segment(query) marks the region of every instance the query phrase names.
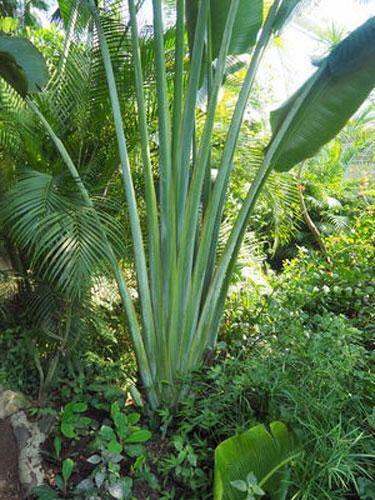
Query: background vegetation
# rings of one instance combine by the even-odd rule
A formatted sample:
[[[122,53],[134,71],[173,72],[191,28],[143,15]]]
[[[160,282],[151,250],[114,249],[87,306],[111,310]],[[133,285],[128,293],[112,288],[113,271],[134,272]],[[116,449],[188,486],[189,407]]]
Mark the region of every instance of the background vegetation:
[[[91,242],[102,248],[100,233],[41,123],[4,80],[0,81],[0,386],[22,391],[30,398],[30,418],[52,415],[57,423],[44,449],[49,483],[34,490],[35,498],[161,498],[212,499],[214,449],[224,440],[257,424],[281,420],[296,436],[303,453],[290,464],[288,499],[370,499],[374,497],[374,384],[372,375],[374,327],[374,186],[372,177],[374,156],[373,103],[371,97],[338,136],[313,157],[289,172],[272,172],[247,227],[241,253],[231,281],[216,353],[206,354],[204,366],[178,380],[193,388],[175,409],[166,404],[151,415],[137,389],[138,370],[122,303],[103,249],[93,256]],[[46,92],[35,97],[36,103],[74,158],[125,276],[139,312],[127,201],[123,201],[118,149],[98,40],[93,36],[92,50],[86,51],[85,19],[80,19],[70,48],[62,31],[68,29],[63,2],[54,17],[61,23],[42,28],[30,9],[16,18],[15,3],[0,7],[2,32],[28,37],[42,52],[53,77]],[[130,51],[130,36],[123,38],[124,20],[114,8],[101,18],[114,64],[125,131],[143,233],[147,234],[147,214],[138,130],[136,88]],[[252,110],[242,126],[219,233],[218,256],[222,254],[226,240],[256,171],[263,150],[270,137],[262,116],[266,92],[258,81],[250,101]],[[226,77],[212,133],[210,159],[213,177],[218,170],[237,93],[245,75],[241,67]],[[158,127],[153,38],[145,36],[140,47],[149,131],[151,168],[158,183]],[[172,28],[165,33],[167,92],[173,93],[173,63],[176,34]],[[197,138],[203,133],[206,110],[203,101],[197,110]],[[53,251],[42,238],[56,226],[65,230],[55,236]],[[76,242],[66,261],[59,260],[72,238]],[[44,10],[44,1],[33,6]]]

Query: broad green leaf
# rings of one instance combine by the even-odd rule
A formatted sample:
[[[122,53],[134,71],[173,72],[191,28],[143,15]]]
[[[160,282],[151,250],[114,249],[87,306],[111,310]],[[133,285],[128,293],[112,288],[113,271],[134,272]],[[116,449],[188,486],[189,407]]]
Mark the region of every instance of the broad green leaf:
[[[75,464],[75,463],[72,459],[68,458],[64,460],[62,466],[62,475],[65,483],[67,483],[69,480],[73,471]]]
[[[132,413],[128,415],[128,421],[130,425],[134,425],[138,423],[140,419],[140,414],[138,413]]]
[[[126,440],[127,443],[141,443],[146,441],[150,439],[152,436],[151,432],[147,430],[140,430],[132,432],[132,433]]]
[[[79,413],[87,410],[87,405],[84,403],[80,403],[70,402],[65,405],[63,411],[63,415],[72,415],[75,413]]]
[[[107,451],[114,454],[118,454],[121,453],[122,449],[122,445],[116,440],[118,439],[112,439],[107,446]]]
[[[129,477],[125,477],[121,479],[121,483],[123,491],[124,498],[130,498],[131,496],[133,484],[133,482],[132,478]]]
[[[278,500],[282,498],[280,493],[283,480],[287,471],[286,465],[296,454],[296,444],[293,436],[282,422],[273,422],[270,426],[271,433],[267,431],[264,425],[258,425],[239,435],[228,439],[221,443],[215,450],[215,471],[214,494],[215,500],[237,500],[245,497],[236,488],[249,477],[250,472],[257,478],[259,486],[267,492],[273,500]]]
[[[121,454],[114,454],[112,453],[110,457],[110,462],[113,464],[117,464],[121,462],[124,458]]]
[[[73,403],[73,407],[72,407],[74,412],[81,413],[86,411],[87,409],[87,404],[83,402],[79,402],[77,403]]]
[[[118,435],[122,438],[124,438],[128,435],[129,431],[126,415],[122,414],[118,414],[114,420],[114,421]]]
[[[77,425],[82,428],[88,427],[91,423],[92,422],[91,418],[87,417],[79,417],[77,421]]]
[[[246,53],[255,43],[258,32],[262,24],[263,10],[263,0],[241,0],[233,29],[231,43],[229,48],[228,55],[236,55]],[[231,0],[211,0],[211,14],[212,38],[213,58],[215,59],[219,53],[226,22],[231,2]]]
[[[94,484],[92,479],[91,478],[87,478],[83,480],[76,486],[76,492],[83,493],[83,492],[87,493],[88,492],[94,488]]]
[[[111,427],[104,425],[100,428],[100,429],[99,433],[102,438],[109,441],[110,441],[117,438],[116,437],[115,433]]]
[[[120,416],[121,412],[118,402],[113,402],[111,406],[111,415],[112,419],[115,419],[119,414]]]
[[[31,92],[41,91],[46,84],[49,76],[47,67],[42,55],[34,46],[31,42],[26,39],[4,35],[0,35],[0,75],[23,96]]]
[[[145,448],[143,445],[139,444],[131,444],[126,447],[126,452],[129,457],[137,457],[145,453]]]
[[[263,12],[263,0],[241,0],[233,30],[231,42],[228,53],[228,55],[236,55],[246,53],[255,43],[258,32],[262,24]],[[211,4],[210,8],[211,18],[212,46],[212,55],[214,60],[218,56],[220,49],[231,0],[211,0]],[[194,38],[194,34],[198,9],[198,5],[197,0],[186,2],[186,11],[187,25],[189,36],[189,42],[191,47]]]
[[[99,488],[102,486],[102,485],[105,479],[105,471],[103,470],[99,470],[101,471],[96,472],[94,477],[95,483],[98,489]]]
[[[72,424],[65,421],[63,421],[60,426],[62,434],[66,437],[71,439],[76,437],[76,434],[74,430],[74,426]]]
[[[133,470],[138,470],[144,463],[146,459],[145,455],[140,455],[136,460],[133,466],[132,465]]]
[[[55,484],[57,488],[61,491],[63,491],[65,490],[65,486],[64,481],[61,475],[57,474],[55,478]]]
[[[35,495],[38,500],[58,500],[59,497],[55,490],[53,490],[50,486],[46,485],[40,485],[42,486],[37,486],[33,488],[32,489],[32,494]]]
[[[290,111],[295,107],[297,100],[302,100],[299,108],[286,131],[280,144],[276,149],[272,162],[276,170],[285,171],[302,161],[316,154],[321,147],[337,135],[337,134],[370,94],[375,84],[375,16],[351,34],[333,50],[331,54],[321,63],[320,73],[314,75],[280,108],[271,114],[271,121],[273,136],[271,143],[278,133]]]
[[[242,492],[246,492],[247,490],[247,484],[245,481],[241,480],[234,480],[236,481],[231,481],[230,483],[232,487]]]
[[[128,422],[127,416],[123,413],[122,412],[117,402],[116,402],[111,405],[111,416],[115,424],[117,432],[118,433],[120,437],[125,438],[129,431]]]

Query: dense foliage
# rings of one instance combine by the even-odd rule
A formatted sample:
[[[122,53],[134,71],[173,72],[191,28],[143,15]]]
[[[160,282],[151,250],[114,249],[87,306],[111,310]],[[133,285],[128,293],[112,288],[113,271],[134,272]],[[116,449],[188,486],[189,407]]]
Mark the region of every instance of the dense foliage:
[[[181,483],[183,492],[189,486],[198,499],[204,490],[207,476],[212,474],[212,450],[229,435],[244,431],[257,422],[285,421],[296,432],[303,445],[304,455],[293,464],[290,486],[298,498],[311,499],[330,498],[335,499],[354,491],[361,492],[360,497],[364,499],[371,494],[370,478],[373,473],[371,462],[374,451],[372,440],[373,424],[373,381],[370,371],[373,358],[369,325],[373,325],[371,302],[373,295],[369,279],[373,273],[374,249],[373,243],[374,221],[369,213],[357,220],[352,231],[330,239],[326,244],[332,253],[334,273],[327,267],[327,261],[319,253],[302,251],[294,260],[286,264],[284,273],[275,278],[275,292],[268,298],[255,298],[253,293],[245,289],[229,301],[225,326],[222,332],[222,351],[217,363],[208,371],[194,378],[194,394],[182,406],[173,440],[195,457],[196,465],[189,465],[188,458],[178,464],[178,447],[174,454],[174,468],[167,457],[166,470]],[[348,242],[356,243],[348,248]]]
[[[372,459],[375,450],[372,443],[374,390],[370,368],[372,361],[373,311],[371,307],[374,252],[374,221],[370,207],[353,222],[351,228],[328,239],[325,243],[332,261],[329,265],[324,256],[316,250],[300,249],[298,256],[284,265],[284,272],[269,277],[273,291],[266,296],[261,288],[256,291],[249,281],[234,291],[227,304],[225,321],[221,333],[218,356],[211,367],[192,376],[193,393],[186,398],[175,416],[166,410],[159,412],[160,422],[148,421],[152,434],[150,444],[142,448],[142,465],[132,469],[135,458],[125,458],[121,470],[136,496],[140,491],[157,492],[158,498],[211,498],[213,476],[213,451],[218,444],[229,436],[242,432],[259,422],[283,421],[297,435],[303,454],[292,462],[290,481],[290,493],[304,499],[339,498],[357,493],[360,499],[371,498]],[[96,453],[95,437],[101,425],[108,425],[111,405],[117,401],[123,405],[132,358],[117,358],[117,347],[122,338],[108,333],[111,316],[115,330],[120,323],[108,301],[97,305],[96,315],[105,319],[99,332],[87,338],[88,344],[83,348],[79,374],[72,370],[62,375],[59,391],[54,397],[56,402],[79,403],[89,420],[80,423],[75,438],[58,433],[62,444],[61,455],[52,461],[52,467],[58,469],[63,460],[74,456],[77,446],[87,459]],[[38,374],[30,361],[26,331],[12,329],[2,334],[2,384],[20,388],[30,394]],[[97,465],[88,466],[79,460],[69,484],[69,492],[81,480],[89,476]],[[56,409],[50,408],[31,412],[56,414]],[[130,405],[124,412],[131,415],[134,411]],[[59,419],[62,425],[65,413],[61,413]]]
[[[282,27],[308,3],[301,0],[234,0],[223,7],[212,1],[168,2],[163,16],[161,0],[153,0],[154,25],[137,28],[142,1],[61,0],[54,16],[58,26],[38,27],[37,9],[46,10],[46,1],[21,2],[9,0],[0,5],[0,37],[0,387],[23,392],[28,397],[27,415],[32,420],[51,422],[51,430],[42,451],[46,481],[31,492],[34,499],[224,499],[368,500],[374,497],[374,382],[373,378],[375,234],[372,173],[374,156],[373,101],[366,98],[374,84],[374,17],[347,37],[339,36],[313,75],[269,120],[264,111],[268,91],[255,79],[265,48],[279,38]]]

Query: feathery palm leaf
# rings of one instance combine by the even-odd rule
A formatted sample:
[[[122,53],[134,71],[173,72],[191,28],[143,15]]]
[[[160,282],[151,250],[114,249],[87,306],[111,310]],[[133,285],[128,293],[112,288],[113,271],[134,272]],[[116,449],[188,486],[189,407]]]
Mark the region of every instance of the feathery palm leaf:
[[[31,171],[25,173],[22,179],[15,184],[5,197],[2,214],[5,223],[10,229],[10,236],[22,248],[27,249],[31,259],[31,265],[40,277],[56,285],[63,293],[73,298],[79,298],[82,289],[89,285],[96,272],[108,263],[108,256],[93,210],[83,205],[76,193],[66,191],[66,179]],[[114,242],[119,241],[120,229],[109,215],[96,210],[103,226],[108,228],[108,238]]]

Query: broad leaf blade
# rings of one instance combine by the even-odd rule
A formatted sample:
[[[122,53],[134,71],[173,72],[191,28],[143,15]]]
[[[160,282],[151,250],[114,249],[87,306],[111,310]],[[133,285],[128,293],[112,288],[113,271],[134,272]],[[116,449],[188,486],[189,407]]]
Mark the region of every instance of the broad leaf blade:
[[[263,0],[241,0],[239,6],[234,26],[230,45],[228,55],[237,55],[245,53],[255,44],[258,32],[262,25],[263,11]],[[211,0],[212,45],[213,51],[213,60],[217,57],[219,53],[221,45],[226,22],[231,2],[231,0]]]
[[[237,55],[246,53],[255,43],[260,28],[261,28],[263,16],[263,0],[241,0],[239,6],[233,29],[232,37],[228,53],[228,55]],[[230,0],[211,0],[210,10],[211,20],[212,44],[212,55],[213,59],[217,58],[219,53],[231,2]],[[192,0],[186,3],[186,10],[187,28],[189,36],[189,44],[192,48],[194,37],[198,8],[198,4],[197,0]]]
[[[321,147],[335,137],[368,96],[374,87],[375,83],[375,17],[369,20],[340,43],[322,63],[321,73],[305,97],[273,157],[273,164],[276,170],[285,171],[302,161],[316,154]],[[295,104],[297,99],[303,95],[314,75],[281,107],[270,115],[273,134],[271,141],[275,138],[286,117]]]
[[[0,75],[24,97],[27,93],[40,91],[46,84],[49,78],[47,66],[40,52],[27,39],[15,37],[0,35]]]
[[[68,458],[63,461],[62,470],[62,475],[65,483],[67,483],[69,480],[72,474],[73,470],[75,466],[75,462],[72,459]]]
[[[267,431],[264,425],[257,425],[246,432],[223,441],[215,450],[215,473],[214,496],[215,500],[237,500],[245,496],[233,487],[233,481],[245,480],[249,473],[253,472],[259,483],[271,473],[270,477],[262,487],[273,499],[278,499],[282,481],[287,470],[285,466],[277,470],[277,467],[296,453],[296,444],[293,436],[282,422],[275,422],[270,425],[271,433]]]

